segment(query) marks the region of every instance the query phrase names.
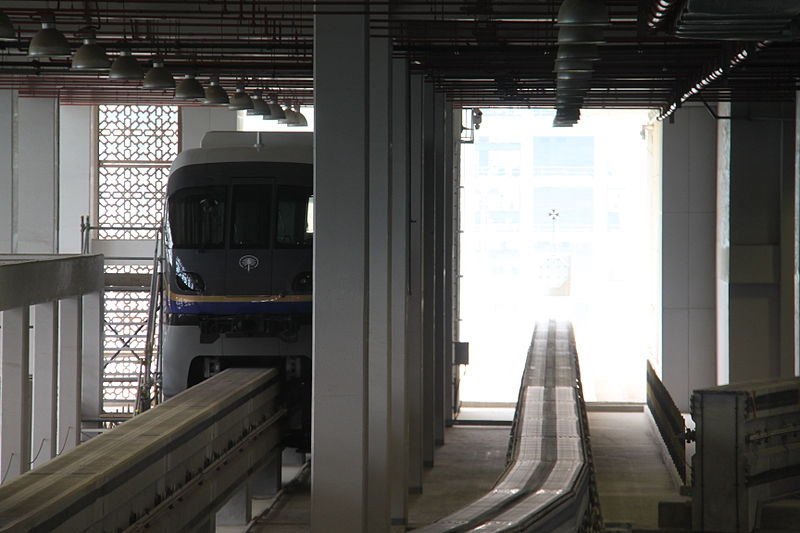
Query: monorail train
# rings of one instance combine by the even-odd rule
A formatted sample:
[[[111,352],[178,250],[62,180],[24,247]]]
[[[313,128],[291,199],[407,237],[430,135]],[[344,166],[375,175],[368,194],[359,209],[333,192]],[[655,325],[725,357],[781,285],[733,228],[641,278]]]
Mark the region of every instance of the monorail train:
[[[165,264],[163,289],[162,384],[166,399],[228,367],[281,367],[285,381],[285,400],[290,409],[287,445],[304,448],[309,444],[310,416],[313,204],[312,185],[312,133],[210,132],[204,137],[201,148],[182,151],[172,165],[167,187],[164,240]]]

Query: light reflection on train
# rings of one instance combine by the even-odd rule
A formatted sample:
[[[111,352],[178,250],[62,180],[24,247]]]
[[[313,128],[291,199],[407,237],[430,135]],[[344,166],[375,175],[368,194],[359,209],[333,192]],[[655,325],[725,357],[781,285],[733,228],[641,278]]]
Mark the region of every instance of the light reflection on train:
[[[308,447],[310,428],[313,196],[312,191],[312,133],[209,132],[204,139],[202,148],[183,151],[175,160],[168,180],[164,240],[165,255],[162,363],[164,396],[168,398],[227,367],[281,367],[285,382],[283,400],[290,409],[286,446]]]

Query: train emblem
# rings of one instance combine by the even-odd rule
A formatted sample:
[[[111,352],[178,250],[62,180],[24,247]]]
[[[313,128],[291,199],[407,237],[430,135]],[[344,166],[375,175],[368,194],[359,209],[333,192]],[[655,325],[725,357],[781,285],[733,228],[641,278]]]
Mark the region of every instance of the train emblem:
[[[243,255],[239,260],[239,266],[249,272],[250,271],[258,267],[259,262],[258,258],[252,255]]]

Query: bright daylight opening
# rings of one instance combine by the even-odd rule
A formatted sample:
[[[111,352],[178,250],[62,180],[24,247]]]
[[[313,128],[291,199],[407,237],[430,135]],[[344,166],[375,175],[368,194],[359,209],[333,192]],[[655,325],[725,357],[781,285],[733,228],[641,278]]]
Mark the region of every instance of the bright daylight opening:
[[[658,361],[660,242],[659,236],[660,182],[655,139],[661,135],[648,110],[583,110],[580,122],[572,128],[552,128],[553,110],[484,109],[481,127],[475,132],[474,143],[462,145],[461,176],[461,237],[460,340],[470,342],[470,364],[464,367],[459,396],[465,405],[515,402],[522,369],[536,319],[567,318],[574,324],[586,401],[640,402],[645,400],[645,360]]]

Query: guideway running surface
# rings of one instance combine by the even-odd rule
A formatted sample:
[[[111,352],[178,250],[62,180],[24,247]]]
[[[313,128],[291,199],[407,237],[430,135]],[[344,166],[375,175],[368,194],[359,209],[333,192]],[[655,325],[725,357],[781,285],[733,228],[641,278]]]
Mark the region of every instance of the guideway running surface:
[[[284,412],[278,407],[279,373],[274,369],[235,369],[227,370],[109,431],[0,487],[0,532],[48,532],[123,531],[171,532],[202,526],[250,475],[280,454],[280,421]]]
[[[579,371],[572,327],[569,322],[537,322],[522,381],[512,435],[508,466],[493,489],[470,505],[433,524],[416,530],[420,533],[503,532],[535,531],[539,532],[602,531],[602,523],[594,481],[585,408],[581,392]]]

